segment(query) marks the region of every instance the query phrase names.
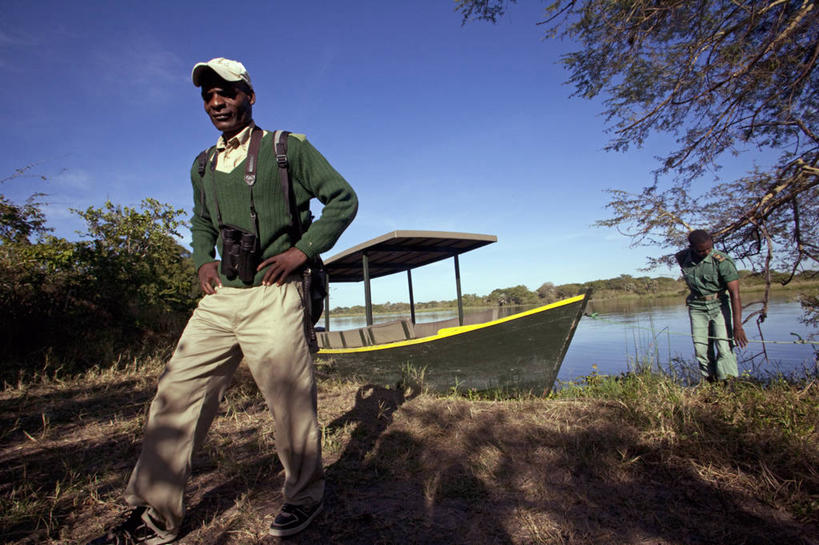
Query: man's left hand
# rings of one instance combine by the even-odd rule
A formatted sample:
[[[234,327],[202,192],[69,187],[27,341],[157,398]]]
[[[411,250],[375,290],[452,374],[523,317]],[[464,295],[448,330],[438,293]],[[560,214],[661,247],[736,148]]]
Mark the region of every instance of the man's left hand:
[[[734,328],[734,339],[737,345],[741,348],[745,348],[748,344],[747,337],[741,325]]]
[[[267,271],[263,277],[262,284],[268,286],[274,284],[281,286],[291,274],[299,269],[307,260],[307,256],[302,251],[292,246],[290,249],[269,258],[264,261],[258,266],[257,271],[268,267]]]

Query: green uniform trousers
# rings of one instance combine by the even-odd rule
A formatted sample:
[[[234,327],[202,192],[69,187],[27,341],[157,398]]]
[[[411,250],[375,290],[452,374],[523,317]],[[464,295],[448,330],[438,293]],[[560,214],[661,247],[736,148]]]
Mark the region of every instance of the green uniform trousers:
[[[708,301],[689,301],[688,307],[695,353],[701,373],[705,377],[712,377],[721,380],[738,375],[737,359],[732,349],[732,342],[728,339],[733,339],[732,318],[730,302],[727,297],[723,297],[718,300]]]
[[[184,513],[184,486],[191,469],[191,455],[202,443],[225,391],[243,357],[274,418],[276,450],[285,471],[284,501],[293,504],[311,504],[321,500],[324,492],[324,479],[321,460],[321,439],[316,412],[316,388],[313,372],[313,362],[304,335],[304,316],[299,281],[290,281],[280,286],[262,286],[244,289],[227,287],[217,288],[217,293],[203,297],[188,323],[171,358],[159,380],[146,425],[142,451],[126,488],[125,499],[130,506],[149,506],[143,518],[162,536],[177,536]]]

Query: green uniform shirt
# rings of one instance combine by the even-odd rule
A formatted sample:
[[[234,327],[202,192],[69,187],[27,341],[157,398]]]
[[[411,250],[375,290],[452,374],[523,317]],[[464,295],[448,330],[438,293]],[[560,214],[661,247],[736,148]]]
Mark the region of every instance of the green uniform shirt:
[[[688,248],[676,254],[676,258],[682,270],[683,276],[692,296],[701,297],[725,291],[727,287],[727,283],[739,279],[738,272],[731,258],[718,250],[714,249],[698,263],[695,262],[692,251]]]
[[[287,154],[296,208],[305,231],[300,241],[291,240],[291,222],[286,210],[278,168],[273,150],[272,134],[266,131],[261,142],[258,159],[257,179],[252,191],[259,224],[259,237],[263,260],[295,246],[311,259],[330,249],[355,216],[358,204],[355,193],[347,182],[307,140],[303,135],[288,135]],[[229,173],[214,170],[208,163],[204,177],[200,177],[197,161],[192,166],[191,173],[194,201],[194,211],[191,223],[193,259],[197,271],[204,263],[215,261],[215,247],[221,255],[222,244],[217,216],[217,197],[223,224],[235,226],[251,232],[255,230],[250,213],[250,188],[244,180],[246,158]],[[313,222],[309,206],[311,198],[317,198],[324,206],[320,217]],[[220,273],[223,286],[245,287],[239,278],[229,280]],[[253,285],[260,285],[265,270],[256,273]]]

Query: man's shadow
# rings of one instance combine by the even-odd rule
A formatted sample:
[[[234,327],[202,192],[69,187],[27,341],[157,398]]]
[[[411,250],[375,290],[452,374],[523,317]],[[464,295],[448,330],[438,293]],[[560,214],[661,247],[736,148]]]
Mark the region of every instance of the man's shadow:
[[[330,434],[342,428],[352,426],[350,440],[338,460],[326,469],[329,482],[340,484],[353,477],[359,471],[367,453],[371,452],[379,438],[393,421],[394,414],[402,404],[418,395],[418,390],[398,388],[392,389],[368,383],[357,390],[354,407],[350,411],[331,422],[326,428],[326,433]]]
[[[350,438],[339,458],[325,469],[327,484],[325,499],[325,510],[308,529],[287,540],[294,543],[318,543],[332,535],[332,542],[348,542],[344,537],[349,530],[362,543],[366,542],[367,528],[373,521],[372,515],[366,510],[362,511],[361,504],[357,499],[358,492],[364,492],[378,476],[373,474],[367,467],[366,460],[387,428],[392,424],[395,412],[405,403],[418,395],[417,389],[399,387],[394,389],[368,383],[357,390],[353,408],[327,425],[324,434],[331,436],[345,428],[350,428]]]
[[[327,487],[325,512],[305,531],[287,540],[292,543],[330,543],[337,544],[382,543],[465,543],[460,529],[450,525],[453,510],[448,499],[428,490],[427,475],[417,476],[414,470],[415,460],[430,448],[411,434],[401,430],[389,430],[400,407],[420,394],[420,388],[399,386],[394,389],[368,384],[357,390],[353,409],[328,424],[326,431],[328,435],[349,427],[350,439],[338,459],[326,468]],[[459,463],[442,468],[440,481],[458,481],[458,487],[469,489],[470,495],[485,496],[487,492],[483,484],[469,474]],[[495,519],[485,523],[492,536],[493,542],[506,543],[510,538]]]

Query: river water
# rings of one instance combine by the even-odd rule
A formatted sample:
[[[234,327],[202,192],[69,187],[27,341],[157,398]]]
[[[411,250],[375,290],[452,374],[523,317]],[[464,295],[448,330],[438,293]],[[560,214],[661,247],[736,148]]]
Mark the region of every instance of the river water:
[[[596,364],[598,373],[615,374],[627,370],[637,362],[648,360],[665,368],[681,360],[693,364],[694,354],[687,308],[680,297],[634,301],[611,301],[591,302],[586,311],[595,318],[587,316],[582,319],[561,369],[559,380],[569,380],[592,372],[591,364]],[[740,373],[746,371],[757,376],[779,373],[802,375],[806,369],[815,369],[815,348],[819,351],[819,346],[793,343],[801,338],[806,340],[814,331],[800,321],[802,311],[799,302],[787,296],[773,296],[769,302],[768,316],[761,326],[761,335],[753,316],[744,326],[750,344],[744,349],[736,349]],[[757,304],[744,308],[743,317],[762,307]],[[744,301],[746,305],[759,298],[745,294]]]
[[[629,370],[636,362],[692,370],[694,358],[687,310],[680,296],[674,298],[591,302],[577,329],[558,376],[559,381],[573,380],[595,372],[601,374],[617,374]],[[740,373],[746,371],[758,377],[778,373],[803,375],[806,369],[815,371],[817,345],[791,343],[800,337],[807,338],[815,331],[799,321],[802,314],[800,303],[791,297],[775,295],[769,303],[768,317],[761,327],[761,337],[753,317],[745,326],[746,334],[751,342],[747,348],[737,350]],[[361,327],[366,323],[363,316],[334,317],[330,315],[330,330],[340,330]],[[416,313],[417,322],[427,322],[457,317],[457,310]],[[375,324],[409,316],[399,314],[382,314],[374,316]],[[743,317],[758,309],[758,304],[744,310]],[[745,305],[757,299],[754,295],[744,295]]]

